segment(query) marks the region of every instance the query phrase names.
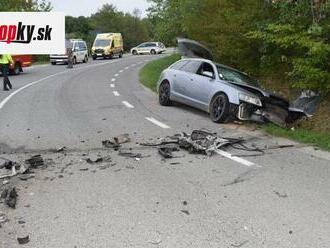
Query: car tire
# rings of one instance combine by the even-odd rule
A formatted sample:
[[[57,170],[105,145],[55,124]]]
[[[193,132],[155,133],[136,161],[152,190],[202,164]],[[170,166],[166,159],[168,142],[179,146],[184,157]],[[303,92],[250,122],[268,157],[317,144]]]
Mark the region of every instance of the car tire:
[[[150,52],[151,55],[156,55],[157,53],[153,48]]]
[[[76,65],[77,64],[77,60],[75,56],[72,61],[73,65]]]
[[[87,63],[88,61],[88,56],[86,55],[83,61],[83,63]]]
[[[123,53],[122,50],[119,54],[119,58],[122,58],[123,57]]]
[[[138,55],[138,52],[135,50],[133,50],[132,53],[134,55]]]
[[[164,106],[168,106],[172,105],[172,101],[170,99],[171,90],[169,89],[171,88],[169,83],[168,81],[163,81],[159,87],[159,101],[160,105]]]
[[[211,101],[209,108],[210,116],[211,120],[216,123],[224,123],[228,120],[230,111],[230,104],[227,95],[224,93],[220,93],[216,95],[215,95]]]
[[[51,62],[51,65],[56,65],[56,62]]]
[[[97,56],[93,56],[95,55],[92,56],[93,60],[96,60],[97,58]]]

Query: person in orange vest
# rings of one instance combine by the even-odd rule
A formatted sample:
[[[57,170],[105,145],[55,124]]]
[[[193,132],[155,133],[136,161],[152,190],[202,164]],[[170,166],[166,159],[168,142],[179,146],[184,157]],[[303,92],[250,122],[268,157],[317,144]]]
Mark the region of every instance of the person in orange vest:
[[[11,56],[12,55],[4,54],[0,54],[0,65],[3,78],[3,90],[5,91],[9,91],[7,90],[12,89],[12,85],[8,77],[9,70],[10,64],[11,66],[14,62]]]

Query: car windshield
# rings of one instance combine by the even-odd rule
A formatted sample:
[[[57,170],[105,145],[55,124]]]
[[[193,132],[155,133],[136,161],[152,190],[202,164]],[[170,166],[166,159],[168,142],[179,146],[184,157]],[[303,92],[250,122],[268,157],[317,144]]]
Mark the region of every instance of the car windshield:
[[[111,40],[102,39],[98,39],[96,40],[95,41],[94,46],[97,47],[103,47],[110,46],[111,42]]]
[[[217,65],[217,67],[219,74],[220,79],[235,83],[247,85],[259,87],[259,85],[258,81],[250,77],[245,74],[232,69]]]

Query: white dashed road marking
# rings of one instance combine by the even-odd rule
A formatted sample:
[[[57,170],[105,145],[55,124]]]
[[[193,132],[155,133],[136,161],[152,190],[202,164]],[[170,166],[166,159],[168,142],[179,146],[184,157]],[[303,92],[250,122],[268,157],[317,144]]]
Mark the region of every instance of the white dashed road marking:
[[[120,74],[115,74],[114,77],[118,77],[119,75]]]
[[[116,96],[120,96],[119,92],[117,91],[113,91],[113,94]]]
[[[37,84],[38,84],[46,80],[63,74],[67,74],[71,72],[79,71],[80,70],[84,70],[87,68],[89,68],[101,66],[108,64],[116,63],[118,62],[103,62],[105,63],[100,63],[84,66],[56,73],[40,79],[36,81],[29,83],[22,87],[16,90],[6,97],[0,104],[0,110],[17,94],[25,89]]]
[[[130,67],[125,67],[125,70],[128,70],[129,68]]]
[[[115,88],[115,84],[110,84],[111,89],[112,88]]]
[[[120,70],[119,73],[121,73],[125,70]]]
[[[169,129],[171,128],[167,125],[151,117],[146,117],[147,120],[160,127],[164,129]]]
[[[112,78],[111,81],[114,82],[117,80],[114,78]]]
[[[133,109],[134,107],[134,106],[130,104],[130,103],[126,101],[122,101],[123,104],[128,108],[129,108]]]
[[[229,153],[224,151],[219,150],[217,151],[216,152],[216,153],[224,157],[232,160],[241,164],[249,167],[253,166],[257,165],[256,164],[247,160],[234,156]]]

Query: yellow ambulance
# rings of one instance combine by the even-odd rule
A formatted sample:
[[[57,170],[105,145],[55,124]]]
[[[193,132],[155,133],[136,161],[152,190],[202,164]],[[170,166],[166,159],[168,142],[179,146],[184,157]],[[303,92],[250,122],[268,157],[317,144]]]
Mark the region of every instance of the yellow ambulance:
[[[123,41],[121,33],[101,33],[103,34],[98,34],[95,39],[92,49],[92,56],[93,60],[94,60],[100,57],[103,58],[112,58],[115,56],[119,56],[117,57],[122,58],[124,52],[123,45]]]

